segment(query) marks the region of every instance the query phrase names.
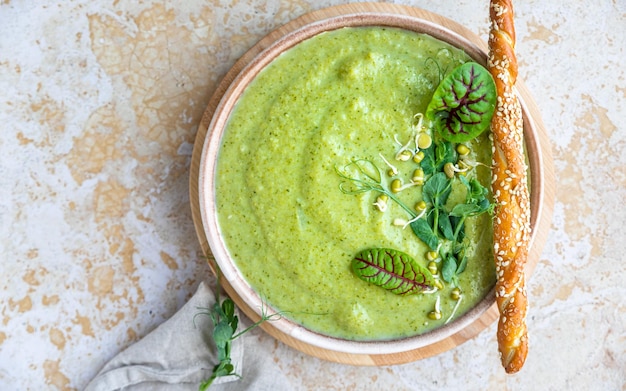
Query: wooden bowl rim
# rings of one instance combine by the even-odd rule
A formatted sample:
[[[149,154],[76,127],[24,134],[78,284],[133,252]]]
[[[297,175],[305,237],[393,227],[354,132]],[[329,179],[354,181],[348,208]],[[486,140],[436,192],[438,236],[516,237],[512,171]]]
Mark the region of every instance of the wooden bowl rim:
[[[435,21],[443,17],[437,16],[429,19],[397,12],[348,12],[344,7],[329,7],[339,13],[334,16],[319,18],[311,13],[297,19],[270,34],[250,49],[225,77],[209,105],[201,123],[198,136],[204,138],[195,142],[202,144],[200,149],[194,148],[194,155],[199,155],[197,184],[192,178],[192,191],[197,191],[200,216],[194,219],[201,242],[208,245],[225,279],[225,288],[247,315],[254,319],[259,317],[264,304],[257,294],[251,289],[232,262],[227,261],[228,252],[220,236],[220,231],[217,223],[212,182],[223,131],[231,111],[239,96],[258,73],[278,55],[304,40],[326,31],[347,27],[368,26],[394,27],[427,34],[458,47],[462,47],[475,60],[485,65],[486,59],[486,49],[481,40],[462,27],[455,30],[446,27]],[[460,340],[464,329],[478,321],[485,328],[496,319],[495,296],[493,290],[475,307],[451,323],[426,333],[415,336],[385,341],[351,341],[323,335],[305,328],[286,319],[266,323],[264,328],[277,338],[297,348],[294,339],[308,345],[303,351],[318,349],[352,355],[391,355],[414,351],[437,344],[446,339]],[[520,81],[518,87],[522,104],[530,169],[533,227],[544,224],[546,208],[545,191],[546,152],[540,141],[541,124],[530,113],[529,106],[535,105]],[[531,273],[537,262],[541,249],[529,252],[535,257],[528,262],[527,273]],[[543,246],[536,238],[543,230],[535,229],[530,249]],[[277,32],[280,37],[268,44],[268,38]],[[458,344],[447,344],[443,351]],[[298,22],[302,25],[288,29]],[[472,332],[471,338],[481,330]],[[455,27],[455,22],[447,21]]]

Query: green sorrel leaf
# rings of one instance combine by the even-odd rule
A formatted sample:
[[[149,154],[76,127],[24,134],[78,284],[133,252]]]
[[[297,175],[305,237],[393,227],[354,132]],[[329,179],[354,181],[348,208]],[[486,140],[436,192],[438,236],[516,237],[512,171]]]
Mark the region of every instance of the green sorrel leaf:
[[[468,62],[454,69],[438,86],[426,111],[426,117],[432,121],[435,129],[445,140],[458,143],[468,141],[478,136],[489,127],[495,108],[497,94],[494,81],[489,71],[476,62]]]
[[[356,255],[352,262],[352,271],[362,280],[383,288],[397,295],[405,295],[423,292],[427,290],[433,289],[435,282],[431,273],[425,268],[421,266],[408,255],[400,251],[383,248],[375,248],[362,251]]]

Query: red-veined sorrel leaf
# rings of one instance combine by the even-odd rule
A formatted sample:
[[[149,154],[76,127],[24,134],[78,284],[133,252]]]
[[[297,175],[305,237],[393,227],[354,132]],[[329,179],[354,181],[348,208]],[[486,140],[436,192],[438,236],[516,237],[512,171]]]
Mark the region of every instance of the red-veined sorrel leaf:
[[[468,141],[478,136],[488,128],[494,113],[497,96],[494,80],[488,70],[474,62],[468,62],[455,69],[441,81],[434,94],[426,112],[426,117],[432,121],[435,129],[445,140],[458,143]]]
[[[383,248],[375,248],[362,251],[355,256],[352,262],[352,270],[360,279],[388,290],[397,295],[405,295],[422,292],[433,289],[435,282],[433,277],[429,270],[421,266],[408,255],[402,252],[396,250]]]

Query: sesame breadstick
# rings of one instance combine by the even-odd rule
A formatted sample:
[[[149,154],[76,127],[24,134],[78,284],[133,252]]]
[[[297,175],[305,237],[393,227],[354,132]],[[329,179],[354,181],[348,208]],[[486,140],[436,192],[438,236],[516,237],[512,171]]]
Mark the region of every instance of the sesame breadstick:
[[[525,361],[528,348],[527,328],[526,324],[527,302],[524,271],[530,239],[530,206],[524,150],[523,123],[520,103],[514,88],[518,72],[515,51],[514,13],[511,0],[491,0],[488,68],[496,82],[497,96],[496,110],[490,127],[493,135],[492,189],[496,206],[494,220],[494,255],[497,275],[496,290],[496,300],[500,315],[498,323],[497,338],[503,367],[507,373],[515,373],[521,369]]]

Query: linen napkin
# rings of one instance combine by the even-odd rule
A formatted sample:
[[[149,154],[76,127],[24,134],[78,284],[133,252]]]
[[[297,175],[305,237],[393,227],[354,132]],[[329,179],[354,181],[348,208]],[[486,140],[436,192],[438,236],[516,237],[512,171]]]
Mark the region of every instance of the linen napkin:
[[[92,381],[86,386],[85,391],[103,391],[126,390],[130,391],[159,390],[187,391],[198,390],[199,384],[211,375],[213,366],[218,362],[215,346],[212,339],[213,325],[209,316],[196,314],[200,313],[199,307],[210,308],[215,301],[215,296],[206,282],[201,282],[195,294],[177,313],[146,336],[120,353],[107,363]],[[239,376],[230,376],[217,378],[210,387],[209,391],[250,390],[290,390],[295,389],[273,361],[266,358],[267,354],[258,344],[254,337],[247,333],[233,341],[231,355],[235,371]],[[246,318],[239,317],[240,322],[239,329],[244,329],[251,322]],[[244,358],[244,344],[248,346]]]

